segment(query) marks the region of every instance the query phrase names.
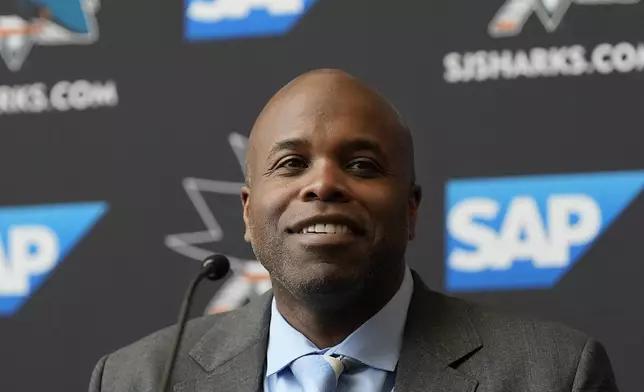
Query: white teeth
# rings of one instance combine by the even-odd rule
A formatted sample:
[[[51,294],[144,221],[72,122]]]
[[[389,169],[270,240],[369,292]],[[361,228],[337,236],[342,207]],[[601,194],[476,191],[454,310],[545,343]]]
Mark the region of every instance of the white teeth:
[[[344,225],[334,224],[313,224],[303,229],[300,233],[308,233],[331,234],[344,234],[351,233],[351,231],[348,227]]]

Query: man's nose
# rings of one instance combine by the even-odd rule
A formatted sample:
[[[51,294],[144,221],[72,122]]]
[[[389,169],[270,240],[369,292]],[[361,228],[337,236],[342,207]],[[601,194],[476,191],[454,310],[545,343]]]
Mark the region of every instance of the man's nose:
[[[329,162],[322,162],[312,167],[305,176],[306,182],[300,192],[300,198],[305,201],[344,202],[349,201],[348,194],[345,183],[346,179],[346,174],[339,165]]]

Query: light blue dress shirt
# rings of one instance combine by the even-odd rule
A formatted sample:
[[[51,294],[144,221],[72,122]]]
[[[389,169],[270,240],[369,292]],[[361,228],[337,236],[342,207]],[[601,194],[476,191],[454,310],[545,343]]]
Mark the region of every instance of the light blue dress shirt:
[[[279,312],[274,298],[272,304],[269,337],[267,352],[267,368],[264,386],[265,392],[299,392],[298,383],[290,369],[290,364],[298,358],[312,353],[344,355],[355,359],[366,365],[355,372],[351,372],[340,375],[337,392],[393,392],[395,382],[395,371],[402,345],[404,328],[409,304],[413,291],[413,279],[407,266],[403,282],[398,291],[382,309],[339,344],[330,348],[320,349],[287,322]]]

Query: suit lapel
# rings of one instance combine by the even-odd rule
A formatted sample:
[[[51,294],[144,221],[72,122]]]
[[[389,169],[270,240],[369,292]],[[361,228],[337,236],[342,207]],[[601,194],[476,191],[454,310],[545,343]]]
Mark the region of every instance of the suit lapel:
[[[192,359],[199,365],[202,371],[193,379],[177,383],[174,387],[173,392],[254,392],[262,390],[263,384],[270,315],[270,302],[273,295],[269,292],[238,311],[224,316],[218,324],[205,334],[203,338],[193,347],[189,354]]]
[[[454,369],[454,365],[483,346],[469,316],[467,305],[461,301],[449,298],[429,290],[415,272],[414,275],[414,293],[411,300],[406,324],[404,341],[398,365],[395,392],[429,391],[434,392],[474,392],[479,382]]]
[[[254,392],[261,391],[263,387],[264,371],[264,359],[267,346],[260,341],[255,343],[239,354],[235,356],[212,372],[201,375],[190,381],[178,384],[174,388],[174,392]]]

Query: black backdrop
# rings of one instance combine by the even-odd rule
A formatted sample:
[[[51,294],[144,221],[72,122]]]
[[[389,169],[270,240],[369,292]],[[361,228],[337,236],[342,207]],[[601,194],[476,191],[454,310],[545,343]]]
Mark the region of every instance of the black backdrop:
[[[636,1],[602,5],[563,1],[539,18],[540,1],[518,34],[496,38],[487,28],[504,1],[318,0],[287,35],[195,42],[184,39],[184,4],[177,0],[160,2],[103,0],[96,14],[98,33],[93,40],[67,45],[34,45],[19,69],[10,70],[0,61],[0,208],[103,200],[110,208],[17,312],[0,319],[0,391],[85,390],[94,363],[104,354],[173,322],[185,287],[198,268],[197,258],[211,250],[235,256],[236,281],[228,280],[227,293],[208,308],[233,305],[266,287],[264,278],[253,268],[251,249],[243,242],[240,202],[236,192],[243,177],[239,159],[251,124],[268,97],[297,74],[318,67],[339,67],[375,85],[399,107],[413,128],[420,184],[425,188],[417,240],[411,244],[407,259],[433,289],[444,290],[445,229],[444,192],[449,179],[643,169],[641,107],[643,102],[644,34],[644,6]],[[544,318],[560,321],[588,332],[606,344],[623,391],[636,391],[644,381],[640,353],[644,348],[644,290],[641,285],[644,202],[641,194],[591,246],[580,262],[552,289],[469,293],[462,296]],[[50,111],[24,101],[24,85],[49,94],[60,81],[93,82],[85,100],[66,99],[74,108],[64,111],[53,97]],[[204,286],[198,294],[195,314],[202,313],[218,287]],[[555,49],[547,60],[534,60],[533,48]],[[0,209],[0,238],[7,226]]]

